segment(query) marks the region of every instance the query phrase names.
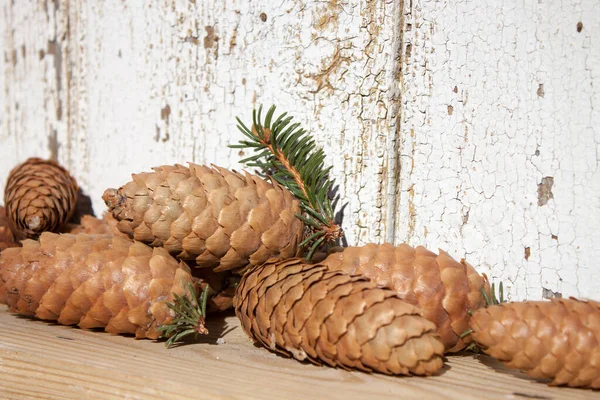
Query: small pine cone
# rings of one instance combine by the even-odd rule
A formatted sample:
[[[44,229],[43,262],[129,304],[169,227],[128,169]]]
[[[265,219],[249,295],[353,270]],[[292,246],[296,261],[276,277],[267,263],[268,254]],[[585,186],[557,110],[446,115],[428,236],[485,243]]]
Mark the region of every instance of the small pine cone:
[[[0,303],[8,304],[10,311],[47,320],[52,320],[64,325],[77,325],[81,328],[103,328],[108,332],[116,334],[135,334],[136,338],[157,338],[161,336],[156,327],[170,322],[174,316],[167,303],[173,300],[173,292],[182,295],[187,292],[188,284],[194,281],[186,264],[177,261],[161,248],[151,248],[141,243],[118,237],[78,234],[80,235],[43,233],[39,241],[25,240],[22,248],[7,249],[0,254]]]
[[[405,301],[419,307],[425,317],[436,324],[439,334],[447,352],[455,352],[464,349],[471,341],[470,337],[460,338],[468,329],[469,312],[485,306],[485,300],[482,294],[482,288],[489,296],[490,288],[486,278],[476,272],[473,267],[463,260],[459,263],[442,250],[438,255],[420,246],[415,248],[405,244],[396,246],[386,243],[381,245],[370,244],[360,247],[349,247],[328,256],[322,263],[335,270],[342,270],[351,274],[361,274],[373,280],[378,284],[393,289]]]
[[[76,210],[78,187],[76,182],[63,167],[54,161],[31,158],[12,170],[9,175],[6,186],[4,199],[7,214],[13,230],[19,239],[28,238],[37,238],[41,233],[46,231],[57,232],[69,219]]]
[[[481,309],[474,313],[470,323],[473,340],[488,354],[504,362],[507,368],[521,369],[534,378],[553,379],[551,385],[565,385],[573,387],[600,389],[600,303],[593,301],[584,301],[572,299],[553,299],[549,301],[538,301],[506,303]]]
[[[387,374],[432,375],[443,365],[442,355],[445,348],[435,333],[435,325],[421,316],[417,308],[404,302],[391,290],[383,288],[363,276],[348,274],[342,271],[332,271],[320,264],[306,264],[302,259],[290,259],[283,261],[270,260],[262,266],[255,267],[242,277],[234,298],[234,305],[244,331],[256,342],[275,352],[301,360],[308,360],[316,364],[324,363],[346,369],[356,369],[369,372],[375,371]]]
[[[212,268],[216,271],[234,270],[240,274],[247,265],[260,265],[271,257],[286,258],[294,256],[303,233],[303,223],[294,215],[301,212],[298,202],[291,193],[275,183],[271,183],[251,174],[242,174],[217,167],[211,168],[190,163],[189,168],[180,165],[156,167],[153,173],[132,174],[133,181],[118,189],[109,189],[102,195],[109,209],[118,221],[118,229],[136,240],[155,246],[161,246],[180,259],[195,260],[200,268]]]
[[[0,206],[0,251],[1,251],[9,247],[15,247],[19,246],[13,233],[9,225],[9,221],[5,213],[4,207]]]

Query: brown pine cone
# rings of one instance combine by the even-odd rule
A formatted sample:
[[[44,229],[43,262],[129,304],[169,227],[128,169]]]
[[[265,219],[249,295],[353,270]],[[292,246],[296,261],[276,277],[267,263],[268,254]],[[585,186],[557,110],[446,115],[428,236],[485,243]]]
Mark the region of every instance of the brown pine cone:
[[[507,368],[521,369],[534,378],[553,379],[551,385],[565,385],[573,387],[600,389],[600,303],[593,301],[584,301],[572,299],[553,299],[549,301],[538,301],[506,303],[479,310],[473,314],[470,323],[473,340],[488,354],[504,362]]]
[[[108,332],[118,334],[135,334],[136,338],[157,338],[161,335],[157,330],[158,326],[170,323],[175,313],[166,305],[173,300],[173,293],[183,295],[193,281],[188,266],[174,259],[162,248],[151,248],[141,243],[118,237],[78,234],[80,235],[43,233],[39,241],[25,240],[22,248],[7,249],[0,253],[0,302],[8,305],[10,311],[47,320],[52,320],[64,325],[77,325],[81,328],[103,328]]]
[[[217,167],[211,168],[190,163],[189,168],[180,165],[156,167],[153,173],[132,174],[133,181],[118,189],[109,189],[102,195],[109,209],[118,221],[118,228],[136,240],[155,246],[161,246],[180,259],[190,260],[194,259],[200,268],[213,268],[217,271],[234,270],[239,273],[249,265],[260,265],[271,257],[286,258],[294,256],[303,233],[303,223],[294,215],[301,212],[298,202],[290,192],[275,183],[271,183],[251,174],[241,174]]]
[[[9,221],[5,213],[4,207],[0,206],[0,251],[1,251],[9,247],[15,247],[19,246],[13,233],[9,225]]]
[[[316,364],[326,363],[331,366],[366,371],[375,371],[387,374],[432,375],[443,365],[442,355],[445,348],[435,333],[435,325],[421,316],[417,308],[404,302],[391,290],[380,287],[375,283],[360,275],[351,275],[341,271],[332,271],[320,264],[306,264],[301,258],[282,261],[271,260],[262,266],[253,268],[242,277],[234,298],[234,305],[244,331],[256,342],[275,352],[301,360],[308,360]]]
[[[7,214],[14,232],[19,239],[26,238],[36,238],[43,232],[47,231],[56,232],[67,222],[74,212],[76,207],[78,187],[76,182],[63,167],[54,161],[31,158],[12,170],[9,175],[5,189],[4,200]]]
[[[473,267],[464,261],[458,262],[441,250],[439,256],[421,246],[414,248],[406,244],[396,246],[386,243],[381,245],[370,244],[360,247],[348,247],[339,252],[330,255],[321,263],[335,270],[342,270],[351,274],[361,274],[373,280],[378,284],[394,290],[403,300],[420,308],[424,317],[435,323],[438,328],[438,332],[448,352],[455,352],[464,349],[471,341],[470,337],[460,338],[468,329],[469,312],[485,306],[485,300],[482,294],[482,288],[489,296],[490,288],[487,279],[476,272]]]

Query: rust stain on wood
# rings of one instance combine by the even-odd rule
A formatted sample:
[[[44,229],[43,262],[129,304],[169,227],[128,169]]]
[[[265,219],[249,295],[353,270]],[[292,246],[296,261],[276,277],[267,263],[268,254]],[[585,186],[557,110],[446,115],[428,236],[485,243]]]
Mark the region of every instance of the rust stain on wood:
[[[337,0],[327,2],[324,6],[317,8],[313,16],[313,28],[318,31],[321,31],[329,29],[333,30],[339,28],[339,18],[338,16],[341,11],[341,7]]]
[[[229,52],[231,53],[237,44],[237,32],[238,34],[237,27],[233,30],[232,36],[229,43]]]
[[[411,184],[408,193],[408,213],[409,217],[408,226],[408,231],[407,238],[411,238],[415,235],[416,217],[417,212],[414,203],[414,199],[415,195],[414,190],[414,184]]]
[[[57,136],[57,131],[53,129],[51,134],[48,137],[48,150],[50,151],[50,155],[49,159],[54,161],[58,161],[58,153],[60,145],[59,144]]]
[[[54,65],[57,95],[60,97],[61,90],[62,86],[62,50],[60,45],[56,39],[47,41],[47,47],[46,54],[52,55],[54,58]],[[56,114],[57,120],[62,120],[62,103],[59,99],[56,106]]]
[[[328,89],[332,92],[335,88],[332,82],[332,78],[338,71],[344,68],[344,66],[351,62],[351,58],[342,55],[342,49],[338,46],[335,50],[333,55],[328,59],[323,59],[320,71],[316,73],[306,75],[306,77],[313,80],[316,84],[316,89],[310,92],[313,93],[317,93],[324,89]]]
[[[160,114],[161,120],[163,120],[165,124],[165,136],[161,139],[161,132],[160,127],[156,124],[156,134],[154,138],[157,143],[160,140],[164,143],[170,139],[169,130],[169,124],[171,112],[170,104],[167,104],[161,109]]]
[[[218,41],[218,35],[217,37],[215,33],[215,29],[213,26],[207,25],[206,27],[205,25],[206,35],[204,39],[204,48],[206,49],[210,49],[216,46]]]
[[[544,88],[544,84],[542,84],[540,83],[537,90],[537,96],[543,98],[545,94]]]
[[[541,182],[538,186],[537,190],[538,198],[538,206],[543,206],[547,204],[550,199],[553,199],[552,186],[553,188],[554,178],[552,177],[544,177]]]

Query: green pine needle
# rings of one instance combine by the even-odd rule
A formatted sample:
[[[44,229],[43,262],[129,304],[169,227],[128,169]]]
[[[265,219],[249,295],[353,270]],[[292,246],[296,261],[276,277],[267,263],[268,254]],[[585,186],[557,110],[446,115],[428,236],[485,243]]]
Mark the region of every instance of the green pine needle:
[[[500,282],[498,286],[498,297],[496,294],[496,286],[494,281],[491,286],[491,298],[486,294],[483,287],[481,288],[481,292],[483,296],[487,306],[491,306],[500,304],[505,302],[504,293],[503,282]]]
[[[335,223],[334,206],[329,196],[333,182],[329,178],[330,167],[324,167],[325,154],[322,149],[316,149],[315,142],[308,132],[300,127],[300,123],[292,123],[293,118],[284,113],[274,118],[276,106],[272,106],[262,119],[262,105],[253,111],[251,128],[249,128],[237,117],[238,128],[246,138],[238,143],[230,146],[230,148],[252,149],[255,153],[240,161],[250,167],[259,168],[263,174],[268,175],[279,184],[287,188],[300,202],[304,215],[296,215],[311,231],[301,245],[309,248],[306,257],[309,261],[315,251],[323,244],[332,242],[343,236],[342,228]]]
[[[208,298],[208,289],[203,290],[199,301],[193,286],[190,282],[188,285],[188,292],[189,296],[183,296],[173,293],[174,302],[166,304],[175,312],[175,316],[170,324],[164,325],[157,328],[161,333],[161,337],[168,338],[166,345],[169,348],[181,340],[185,337],[193,334],[196,340],[199,334],[209,334],[205,326],[206,311]]]
[[[473,330],[470,329],[462,333],[459,337],[461,339],[465,338],[467,336],[472,333],[473,333]]]

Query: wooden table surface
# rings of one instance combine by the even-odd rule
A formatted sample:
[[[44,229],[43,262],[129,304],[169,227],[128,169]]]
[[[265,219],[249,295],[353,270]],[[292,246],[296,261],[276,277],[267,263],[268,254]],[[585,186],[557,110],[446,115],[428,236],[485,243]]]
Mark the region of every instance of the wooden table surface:
[[[214,318],[208,326],[212,333],[199,342],[168,349],[160,342],[142,340],[50,324],[9,314],[4,306],[0,306],[0,399],[38,398],[49,399],[95,398],[108,399],[308,399],[316,398],[339,399],[375,399],[379,398],[426,399],[600,399],[600,393],[588,390],[549,387],[529,379],[519,372],[504,370],[499,363],[486,356],[465,354],[448,357],[447,365],[438,376],[425,378],[415,377],[393,377],[314,366],[281,357],[254,346],[241,330],[237,318],[233,315]]]

